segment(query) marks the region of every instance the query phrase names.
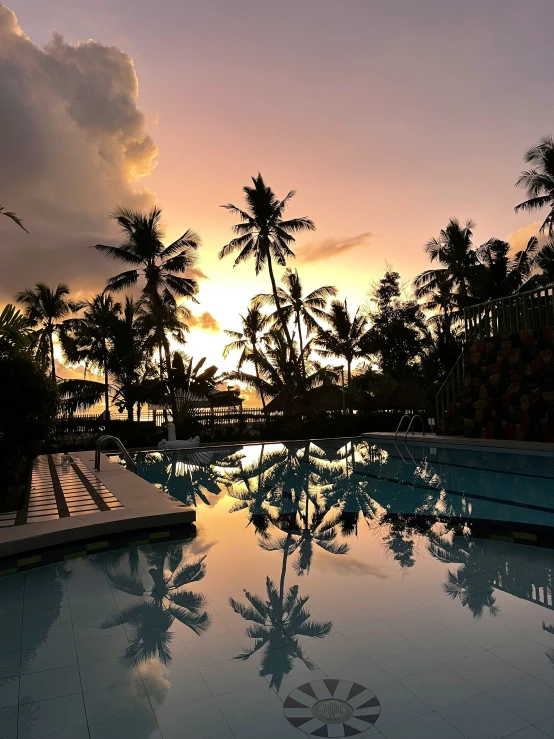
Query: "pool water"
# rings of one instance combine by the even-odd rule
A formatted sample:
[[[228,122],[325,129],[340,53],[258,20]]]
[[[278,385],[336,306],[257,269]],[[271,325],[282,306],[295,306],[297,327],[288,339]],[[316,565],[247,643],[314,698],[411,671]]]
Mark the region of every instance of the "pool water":
[[[406,465],[391,449],[370,447],[359,440],[245,447],[139,458],[140,473],[178,499],[198,505],[197,535],[190,539],[96,555],[0,579],[0,734],[1,738],[111,739],[292,739],[353,736],[393,739],[541,739],[554,736],[554,608],[552,590],[553,550],[468,536],[443,513],[474,513],[521,499],[505,470],[488,472],[459,466],[473,458],[412,448],[413,461]],[[496,501],[469,498],[472,484],[489,498],[496,490],[488,475],[507,477]],[[536,505],[548,505],[547,487],[543,496],[521,475]],[[504,457],[512,472],[529,472],[515,457]],[[532,471],[548,476],[548,460],[539,457]],[[490,470],[498,470],[499,454],[488,458]],[[389,480],[426,483],[413,488]]]

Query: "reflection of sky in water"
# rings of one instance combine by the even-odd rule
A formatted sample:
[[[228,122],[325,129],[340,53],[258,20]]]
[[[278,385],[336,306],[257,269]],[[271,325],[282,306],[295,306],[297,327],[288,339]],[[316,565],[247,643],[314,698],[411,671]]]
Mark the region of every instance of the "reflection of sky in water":
[[[460,721],[451,705],[470,697],[497,701],[513,729],[550,720],[554,709],[554,612],[552,598],[553,551],[455,535],[448,525],[419,517],[391,516],[406,501],[416,510],[458,515],[472,506],[478,514],[489,501],[449,495],[448,487],[480,478],[479,494],[495,493],[491,473],[445,465],[455,457],[427,458],[408,466],[390,449],[372,449],[364,445],[326,441],[316,445],[297,444],[253,446],[221,452],[206,450],[203,465],[155,454],[143,474],[172,473],[159,482],[176,493],[175,481],[199,486],[197,536],[184,542],[113,552],[0,579],[1,673],[0,698],[29,694],[23,709],[7,705],[1,719],[20,721],[20,738],[90,728],[92,738],[131,735],[151,739],[178,739],[185,725],[192,736],[236,737],[271,736],[270,730],[292,736],[280,703],[294,687],[324,677],[362,682],[380,698],[382,709],[377,725],[383,731],[409,718],[406,706],[420,706],[419,716],[438,711],[435,721]],[[534,715],[511,683],[526,677]],[[14,659],[4,652],[23,625],[22,652]],[[408,476],[427,487],[412,489],[379,480],[376,476],[406,480]],[[504,456],[510,470],[526,472],[520,460]],[[539,457],[532,469],[546,475],[547,464]],[[9,674],[20,659],[24,675]],[[460,693],[443,698],[452,683]],[[48,681],[35,678],[44,671],[52,671]],[[500,492],[504,498],[511,493],[509,483]],[[500,457],[488,455],[488,467]],[[462,465],[474,459],[456,457]],[[528,489],[528,478],[517,478]]]

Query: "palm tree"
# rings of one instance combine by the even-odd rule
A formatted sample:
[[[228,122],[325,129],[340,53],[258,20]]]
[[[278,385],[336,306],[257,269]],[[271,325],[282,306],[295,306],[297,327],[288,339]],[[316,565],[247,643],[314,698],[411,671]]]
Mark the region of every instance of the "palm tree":
[[[227,358],[231,351],[242,351],[238,364],[239,371],[245,362],[250,358],[254,365],[257,379],[259,379],[258,359],[259,351],[258,343],[271,322],[271,318],[265,315],[256,307],[248,308],[246,316],[239,315],[242,321],[242,332],[227,330],[223,332],[233,340],[223,348],[223,357]],[[260,395],[263,408],[266,406],[263,390]]]
[[[27,288],[17,294],[17,301],[25,306],[25,314],[32,326],[36,327],[34,334],[34,345],[37,357],[42,360],[49,356],[51,364],[51,378],[56,381],[53,335],[61,330],[64,322],[71,314],[80,310],[82,304],[69,299],[70,290],[66,284],[61,283],[53,290],[43,283],[36,283],[34,289]]]
[[[528,287],[530,275],[535,263],[535,257],[539,248],[537,237],[532,237],[528,242],[525,249],[519,251],[512,257],[510,256],[511,244],[493,237],[479,247],[476,252],[479,263],[486,269],[480,270],[476,288],[476,298],[478,302],[505,297],[516,292],[525,291]]]
[[[446,228],[441,231],[438,238],[432,238],[426,245],[425,249],[432,262],[436,261],[440,263],[440,268],[427,270],[418,275],[413,282],[417,299],[426,297],[433,293],[444,285],[450,292],[452,300],[460,310],[467,306],[471,301],[471,289],[479,270],[479,264],[475,248],[472,242],[474,223],[469,220],[462,227],[457,219],[450,219]]]
[[[143,598],[138,603],[125,607],[117,614],[102,623],[102,629],[110,629],[123,623],[134,628],[134,635],[125,655],[132,666],[153,658],[158,658],[166,665],[171,659],[170,644],[174,634],[169,630],[176,620],[200,636],[210,627],[210,617],[205,610],[206,600],[202,594],[193,592],[185,587],[204,578],[206,571],[205,556],[187,563],[186,551],[193,539],[181,543],[157,545],[146,551],[146,559],[149,566],[150,583],[146,583],[140,578],[138,569],[118,571],[107,563],[106,573],[113,587],[126,593]]]
[[[7,346],[15,350],[19,350],[27,348],[30,342],[30,335],[31,330],[28,321],[15,306],[11,304],[7,304],[0,313],[0,346]]]
[[[292,343],[286,320],[280,304],[273,268],[273,260],[280,266],[286,266],[287,257],[295,257],[291,247],[295,242],[294,234],[307,230],[315,230],[315,225],[309,218],[305,217],[283,220],[282,216],[289,201],[295,194],[294,190],[289,192],[283,200],[278,200],[271,188],[265,184],[260,172],[257,177],[252,178],[254,187],[247,186],[243,188],[247,204],[247,210],[243,210],[230,203],[222,206],[240,218],[240,222],[231,228],[237,236],[221,249],[219,259],[238,252],[234,265],[236,266],[251,257],[255,259],[255,271],[257,276],[267,264],[271,282],[273,295],[281,327],[292,354]]]
[[[303,401],[307,391],[322,384],[334,382],[338,377],[333,369],[308,359],[309,345],[304,348],[305,375],[302,375],[301,364],[294,341],[290,347],[286,341],[284,333],[280,329],[274,328],[264,338],[264,353],[256,354],[257,368],[257,373],[253,374],[238,370],[225,373],[224,379],[241,382],[256,389],[260,395],[272,398],[282,396],[287,412],[292,412],[297,405]],[[246,356],[254,360],[249,351]]]
[[[314,343],[316,349],[322,357],[333,357],[344,359],[347,364],[348,385],[350,386],[352,377],[351,369],[353,360],[362,355],[361,342],[367,330],[367,320],[358,310],[352,317],[349,312],[346,298],[344,302],[333,300],[329,310],[325,315],[325,320],[330,326],[326,329],[318,327]]]
[[[29,233],[27,229],[24,226],[21,219],[15,212],[7,211],[0,204],[0,214],[11,219],[15,223],[23,230]]]
[[[113,400],[116,405],[127,410],[128,420],[133,420],[134,414],[134,406],[137,401],[143,381],[154,378],[154,370],[150,359],[155,345],[153,336],[144,320],[144,311],[143,300],[136,301],[127,295],[120,315],[115,313],[109,341],[108,372],[112,377],[116,391]]]
[[[527,151],[524,158],[526,162],[535,165],[530,170],[524,171],[516,182],[516,186],[526,188],[528,199],[515,207],[516,214],[519,210],[527,211],[533,211],[541,209],[545,206],[550,209],[540,229],[542,232],[547,229],[550,237],[554,236],[554,137],[545,135],[538,144]]]
[[[83,304],[84,311],[83,316],[66,322],[64,329],[60,334],[60,341],[66,355],[70,361],[79,362],[84,361],[86,366],[90,366],[104,373],[104,391],[105,417],[108,421],[110,417],[109,380],[109,373],[108,368],[111,340],[114,328],[114,322],[121,313],[122,307],[119,302],[115,302],[112,296],[108,293],[102,292]]]
[[[321,286],[304,297],[302,284],[297,270],[287,269],[281,278],[285,288],[277,288],[277,296],[281,306],[281,314],[287,322],[292,319],[298,333],[303,374],[305,374],[304,349],[302,330],[302,321],[305,325],[308,335],[319,327],[316,318],[322,319],[326,318],[325,310],[328,298],[337,296],[337,288],[330,286]],[[254,305],[266,305],[271,304],[276,305],[273,294],[259,294],[253,300]],[[275,321],[279,317],[276,312],[272,317]]]
[[[188,229],[175,241],[167,246],[163,245],[164,232],[161,225],[162,210],[156,206],[147,213],[119,207],[110,217],[116,221],[121,232],[126,239],[120,247],[98,244],[93,247],[101,253],[132,268],[109,279],[106,290],[118,291],[135,286],[143,277],[142,294],[149,304],[149,308],[157,328],[158,339],[163,345],[165,355],[167,378],[170,391],[173,414],[177,412],[171,372],[170,348],[166,333],[165,323],[168,313],[168,307],[177,306],[177,298],[193,299],[198,290],[198,282],[194,279],[184,276],[196,263],[195,252],[200,244],[200,237],[193,231]]]

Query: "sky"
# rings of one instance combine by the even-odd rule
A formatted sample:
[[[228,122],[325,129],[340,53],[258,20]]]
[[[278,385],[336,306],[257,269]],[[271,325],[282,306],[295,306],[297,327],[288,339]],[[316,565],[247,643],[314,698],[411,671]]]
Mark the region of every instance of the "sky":
[[[197,273],[201,285],[187,352],[222,366],[223,328],[238,329],[251,295],[270,290],[266,271],[256,278],[251,262],[234,269],[230,258],[219,262],[217,252],[231,237],[232,216],[220,206],[226,202],[242,205],[242,187],[259,171],[279,196],[295,188],[289,215],[311,217],[317,231],[298,237],[295,262],[307,291],[323,284],[334,284],[353,309],[363,302],[370,286],[391,265],[407,282],[428,266],[423,245],[454,217],[476,221],[475,240],[480,243],[495,235],[519,246],[537,231],[538,219],[512,210],[525,194],[513,186],[523,167],[523,153],[544,135],[554,133],[554,98],[552,91],[554,3],[550,0],[341,0],[157,0],[12,0],[8,7],[0,3],[0,203],[22,216],[30,236],[3,222],[0,234],[0,304],[36,281],[67,281],[75,294],[88,295],[120,268],[85,246],[101,241],[118,242],[108,215],[118,204],[145,208],[155,202],[162,206],[168,239],[191,227],[203,237]]]

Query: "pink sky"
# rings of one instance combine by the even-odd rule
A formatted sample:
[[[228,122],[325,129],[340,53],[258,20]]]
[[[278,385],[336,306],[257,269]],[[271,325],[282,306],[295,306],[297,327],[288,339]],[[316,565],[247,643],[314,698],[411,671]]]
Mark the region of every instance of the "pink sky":
[[[147,128],[158,147],[157,168],[140,183],[152,191],[164,211],[170,237],[191,226],[203,237],[200,267],[211,279],[202,282],[197,315],[208,310],[223,328],[238,328],[238,313],[245,311],[250,296],[269,287],[267,273],[255,280],[252,263],[233,270],[231,260],[218,262],[217,251],[229,240],[232,217],[218,206],[229,201],[241,203],[241,187],[260,170],[279,196],[293,188],[299,191],[291,206],[290,215],[307,215],[316,222],[317,232],[298,238],[298,267],[308,290],[324,283],[335,284],[353,307],[361,303],[372,281],[380,277],[389,262],[407,281],[427,266],[423,245],[454,217],[477,221],[476,239],[481,242],[494,235],[503,238],[529,226],[533,218],[512,211],[524,194],[514,188],[525,150],[554,129],[554,107],[552,93],[554,5],[551,0],[467,0],[462,3],[452,0],[204,0],[148,2],[139,0],[11,0],[21,28],[39,48],[49,41],[54,30],[70,44],[92,38],[100,44],[117,46],[133,58],[140,88],[137,106],[145,115]],[[196,328],[191,332],[189,351],[219,363],[224,337]],[[302,246],[332,248],[335,243],[359,244],[334,257],[303,262]],[[29,223],[33,214],[21,213]]]

